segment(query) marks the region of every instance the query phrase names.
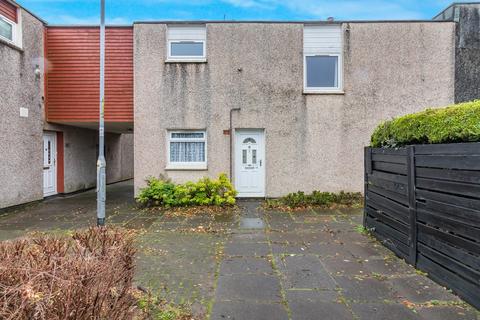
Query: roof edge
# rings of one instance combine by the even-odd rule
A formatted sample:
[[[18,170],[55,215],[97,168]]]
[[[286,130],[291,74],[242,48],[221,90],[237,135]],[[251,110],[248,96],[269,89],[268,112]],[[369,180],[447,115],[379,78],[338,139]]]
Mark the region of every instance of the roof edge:
[[[47,27],[50,28],[100,28],[100,25],[84,25],[78,24],[80,25],[70,24],[48,24]],[[133,24],[129,24],[131,25],[107,25],[104,27],[109,28],[133,28]]]
[[[433,18],[432,16],[432,20],[434,20],[438,17],[440,16],[445,12],[451,8],[455,6],[462,5],[480,5],[480,1],[471,1],[469,2],[453,2],[448,6],[441,11],[436,15]]]
[[[308,24],[327,25],[347,23],[436,23],[449,22],[451,21],[435,20],[429,20],[423,19],[425,20],[343,20],[331,21],[319,20],[317,21],[313,20],[299,21],[291,20],[293,21],[281,20],[213,20],[164,20],[138,21],[134,21],[132,25],[139,24],[245,24],[249,23],[268,24]]]

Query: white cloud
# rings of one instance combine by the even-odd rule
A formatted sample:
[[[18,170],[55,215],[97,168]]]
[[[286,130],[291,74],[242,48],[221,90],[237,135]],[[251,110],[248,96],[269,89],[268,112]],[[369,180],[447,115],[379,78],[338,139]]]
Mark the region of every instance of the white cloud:
[[[280,6],[281,5],[281,1],[271,0],[220,0],[223,2],[232,6],[237,7],[248,9],[254,9],[273,10]]]

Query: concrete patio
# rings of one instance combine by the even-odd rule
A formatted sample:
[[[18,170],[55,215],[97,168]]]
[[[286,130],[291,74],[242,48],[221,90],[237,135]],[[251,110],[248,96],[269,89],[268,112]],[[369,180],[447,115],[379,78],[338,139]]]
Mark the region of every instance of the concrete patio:
[[[362,209],[312,210],[291,213],[263,212],[258,201],[239,201],[240,212],[228,212],[224,214],[166,215],[157,210],[141,210],[135,207],[131,180],[108,186],[107,223],[138,230],[138,260],[137,283],[170,301],[189,306],[197,318],[224,319],[335,319],[465,319],[472,320],[479,319],[479,313],[464,303],[457,297],[399,259],[375,240],[361,233]],[[94,190],[62,198],[56,198],[0,214],[0,239],[5,240],[25,235],[32,232],[50,232],[61,233],[91,225],[95,222],[95,195]]]

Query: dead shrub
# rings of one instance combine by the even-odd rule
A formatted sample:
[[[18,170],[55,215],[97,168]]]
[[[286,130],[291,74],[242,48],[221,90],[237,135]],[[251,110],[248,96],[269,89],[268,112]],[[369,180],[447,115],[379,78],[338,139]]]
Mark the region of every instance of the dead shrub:
[[[134,271],[134,259],[135,251],[132,233],[118,229],[91,228],[88,230],[75,233],[70,237],[41,236],[0,243],[0,319],[132,319],[138,311],[136,298],[132,286]]]

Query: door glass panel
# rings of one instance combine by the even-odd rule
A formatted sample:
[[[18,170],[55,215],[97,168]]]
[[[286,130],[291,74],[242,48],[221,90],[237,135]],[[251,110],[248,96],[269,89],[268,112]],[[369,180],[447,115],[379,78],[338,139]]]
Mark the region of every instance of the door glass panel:
[[[242,163],[245,164],[247,163],[247,150],[243,149],[242,152]]]
[[[249,137],[250,138],[246,138],[243,142],[245,144],[246,144],[250,143],[255,144],[256,142],[253,138]]]
[[[252,152],[252,163],[255,164],[257,163],[257,150],[253,149]]]
[[[49,164],[50,166],[51,162],[51,142],[52,141],[48,140],[47,145],[47,158],[48,156],[47,164]]]

